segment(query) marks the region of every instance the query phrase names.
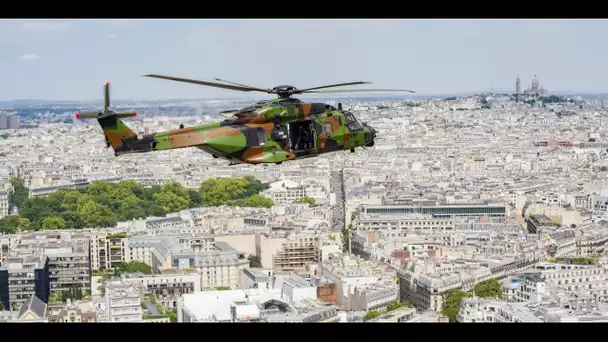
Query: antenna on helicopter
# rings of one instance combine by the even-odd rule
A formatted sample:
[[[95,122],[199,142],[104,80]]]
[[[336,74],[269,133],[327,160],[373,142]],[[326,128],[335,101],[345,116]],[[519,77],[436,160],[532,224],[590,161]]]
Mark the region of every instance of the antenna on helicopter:
[[[338,108],[341,112],[343,110],[342,103],[338,103]]]

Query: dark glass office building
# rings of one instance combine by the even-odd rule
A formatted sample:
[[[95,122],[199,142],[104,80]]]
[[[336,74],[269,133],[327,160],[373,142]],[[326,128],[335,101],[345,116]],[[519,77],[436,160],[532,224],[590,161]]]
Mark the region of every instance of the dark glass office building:
[[[34,294],[43,302],[47,303],[50,293],[49,264],[49,260],[46,256],[40,255],[29,255],[25,256],[10,256],[4,261],[0,267],[0,301],[6,309],[14,309],[16,310]]]

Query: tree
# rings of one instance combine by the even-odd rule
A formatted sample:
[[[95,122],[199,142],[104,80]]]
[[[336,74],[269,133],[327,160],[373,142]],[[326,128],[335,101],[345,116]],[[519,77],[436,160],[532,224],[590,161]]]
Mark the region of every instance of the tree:
[[[474,287],[475,295],[482,298],[502,298],[502,292],[501,285],[499,281],[495,279],[490,279],[485,281],[478,284]]]
[[[142,262],[131,262],[127,263],[124,263],[121,268],[122,272],[127,273],[133,273],[140,272],[144,274],[152,274],[152,270],[150,266]]]
[[[30,229],[30,222],[28,219],[22,218],[17,215],[8,215],[1,219],[0,220],[0,232],[8,234],[12,234]]]
[[[0,233],[14,233],[25,230],[56,229],[79,229],[87,227],[108,227],[115,226],[117,221],[126,221],[154,216],[164,216],[170,212],[175,212],[191,207],[226,205],[250,207],[273,207],[273,201],[258,194],[269,186],[252,177],[244,178],[225,178],[208,180],[201,185],[201,191],[184,188],[180,183],[169,183],[162,186],[143,187],[134,181],[123,181],[116,183],[108,183],[101,181],[92,182],[87,188],[59,190],[45,197],[28,198],[29,190],[23,186],[18,179],[11,179],[16,195],[11,196],[11,201],[19,207],[19,215],[13,215],[0,219]]]
[[[343,231],[342,236],[343,248],[343,252],[347,253],[349,251],[350,241],[350,237],[352,226],[352,224],[349,224],[348,228]]]
[[[104,195],[109,192],[108,191],[111,183],[107,183],[102,181],[95,181],[90,184],[87,188],[87,194],[88,194],[94,197]]]
[[[382,315],[382,313],[378,311],[373,310],[368,312],[367,313],[363,318],[364,321],[371,320],[378,317]]]
[[[168,183],[163,185],[159,193],[153,194],[154,201],[166,212],[178,212],[189,207],[190,207],[190,196],[187,189],[184,188],[181,184],[177,183]]]
[[[294,204],[308,204],[310,208],[311,207],[315,206],[315,202],[316,202],[314,198],[306,196],[303,196],[293,201]]]
[[[268,187],[252,177],[246,177],[244,178],[224,178],[208,179],[202,183],[200,189],[203,205],[214,206],[228,205],[246,207],[271,207],[274,203],[270,200],[258,194]]]
[[[205,181],[201,184],[200,191],[204,202],[211,206],[217,206],[225,204],[229,201],[246,197],[248,181],[243,178],[222,178],[220,179],[210,179]]]
[[[203,200],[201,195],[198,191],[190,189],[188,191],[190,206],[194,208],[203,206]]]
[[[19,209],[20,216],[24,217],[30,220],[32,223],[36,221],[41,221],[44,217],[51,216],[53,213],[50,207],[50,202],[45,198],[29,198],[24,200]]]
[[[255,255],[249,255],[249,257],[247,258],[249,262],[249,267],[254,268],[262,268],[260,257]]]
[[[91,200],[82,205],[79,209],[79,213],[83,218],[86,224],[90,227],[112,227],[116,225],[117,220],[116,216],[112,210],[106,206],[98,204]]]
[[[169,191],[162,191],[154,195],[154,199],[157,204],[166,212],[177,212],[184,209],[189,207],[189,197],[181,197],[174,193]]]
[[[411,308],[412,306],[412,304],[408,302],[392,302],[387,305],[387,307],[386,311],[389,312],[398,309],[402,307],[406,307]]]
[[[11,208],[15,206],[19,208],[23,202],[28,198],[29,194],[29,189],[25,187],[19,179],[15,178],[10,178],[10,182],[14,189],[14,193],[10,196],[10,206]]]
[[[261,182],[255,178],[251,176],[247,176],[243,178],[248,182],[248,183],[246,187],[246,195],[247,197],[259,194],[265,190],[269,188],[269,185]]]
[[[464,291],[460,290],[450,290],[444,295],[443,306],[441,312],[443,315],[448,317],[450,322],[456,322],[457,317],[460,309],[460,304],[463,298],[470,297],[470,294]]]
[[[230,201],[226,204],[234,206],[244,207],[257,208],[271,208],[274,204],[273,200],[257,194],[256,194],[249,197],[241,199]]]
[[[42,225],[41,230],[58,230],[65,229],[68,227],[66,222],[62,217],[58,216],[49,216],[45,218],[44,218],[42,222]]]

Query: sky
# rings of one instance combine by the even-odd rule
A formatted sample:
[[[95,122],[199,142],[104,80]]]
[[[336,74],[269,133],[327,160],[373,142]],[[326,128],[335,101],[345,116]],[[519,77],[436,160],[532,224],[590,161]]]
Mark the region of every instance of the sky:
[[[101,99],[103,83],[112,83],[112,97],[118,99],[210,98],[248,97],[245,93],[140,77],[144,74],[155,73],[213,81],[214,77],[259,87],[272,87],[283,83],[302,88],[352,81],[371,81],[370,87],[413,89],[422,94],[443,94],[461,92],[496,90],[514,91],[516,75],[520,75],[523,89],[528,86],[535,74],[548,91],[608,92],[608,69],[605,64],[608,56],[608,20],[297,20],[132,20],[0,20],[0,100],[27,99],[70,100]]]

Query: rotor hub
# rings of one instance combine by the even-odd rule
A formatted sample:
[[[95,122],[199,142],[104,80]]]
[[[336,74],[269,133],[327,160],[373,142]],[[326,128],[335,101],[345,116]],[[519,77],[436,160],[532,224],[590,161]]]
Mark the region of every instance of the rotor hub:
[[[277,94],[279,98],[288,98],[298,89],[294,86],[288,85],[281,85],[273,88],[272,91],[273,93]]]

